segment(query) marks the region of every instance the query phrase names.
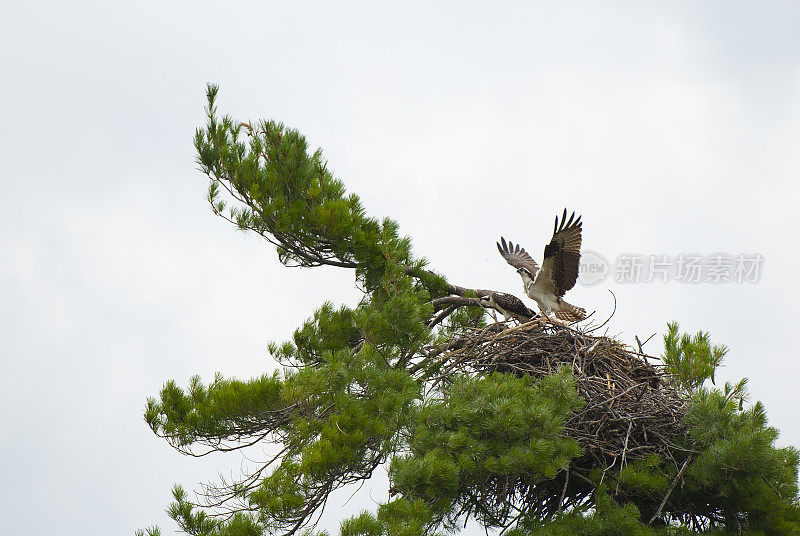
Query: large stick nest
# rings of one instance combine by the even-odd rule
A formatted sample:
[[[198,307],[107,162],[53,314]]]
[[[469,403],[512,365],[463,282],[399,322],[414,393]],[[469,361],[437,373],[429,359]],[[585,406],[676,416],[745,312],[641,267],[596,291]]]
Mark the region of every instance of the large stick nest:
[[[583,456],[573,460],[567,473],[547,482],[518,482],[514,494],[531,506],[537,505],[542,516],[572,504],[577,504],[590,497],[596,481],[590,481],[591,471],[613,471],[614,476],[629,462],[655,454],[677,467],[686,458],[684,418],[688,409],[688,399],[673,387],[673,382],[660,365],[649,362],[643,353],[612,338],[555,324],[535,321],[510,328],[498,323],[451,340],[448,359],[450,372],[459,371],[488,375],[495,371],[540,377],[554,373],[561,365],[572,369],[580,396],[585,399],[585,405],[571,416],[564,429],[564,434],[578,441],[584,451]],[[624,489],[617,488],[613,492],[624,495]]]

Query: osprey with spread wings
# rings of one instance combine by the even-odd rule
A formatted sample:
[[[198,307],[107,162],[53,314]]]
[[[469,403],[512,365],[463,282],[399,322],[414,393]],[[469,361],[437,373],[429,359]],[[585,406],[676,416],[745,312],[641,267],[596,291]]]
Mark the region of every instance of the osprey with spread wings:
[[[586,318],[585,310],[567,303],[561,299],[567,291],[573,288],[577,280],[579,269],[581,238],[581,226],[580,215],[576,220],[574,211],[567,222],[567,213],[565,208],[560,224],[558,216],[556,217],[553,236],[549,244],[545,246],[541,270],[536,262],[524,249],[501,237],[501,242],[496,245],[500,253],[510,265],[516,268],[523,281],[525,291],[528,296],[536,301],[542,313],[546,316],[551,312],[558,318],[565,321],[577,321]]]

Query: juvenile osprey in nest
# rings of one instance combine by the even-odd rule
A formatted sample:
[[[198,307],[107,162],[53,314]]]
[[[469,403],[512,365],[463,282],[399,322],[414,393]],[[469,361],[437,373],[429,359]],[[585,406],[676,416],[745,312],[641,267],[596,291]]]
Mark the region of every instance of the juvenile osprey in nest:
[[[506,241],[501,236],[501,242],[497,244],[498,250],[508,263],[515,268],[522,278],[526,294],[536,301],[545,318],[551,311],[558,318],[565,321],[577,321],[585,318],[586,314],[584,309],[569,304],[561,299],[565,292],[573,288],[577,280],[579,269],[581,238],[581,225],[580,216],[574,221],[574,211],[567,222],[565,209],[559,226],[559,219],[556,215],[553,236],[549,244],[545,246],[541,270],[525,249]]]
[[[493,292],[486,296],[483,296],[478,300],[483,307],[495,309],[504,315],[504,321],[508,320],[512,317],[523,323],[528,321],[538,316],[536,313],[531,310],[520,300],[515,296],[509,294],[497,292]]]

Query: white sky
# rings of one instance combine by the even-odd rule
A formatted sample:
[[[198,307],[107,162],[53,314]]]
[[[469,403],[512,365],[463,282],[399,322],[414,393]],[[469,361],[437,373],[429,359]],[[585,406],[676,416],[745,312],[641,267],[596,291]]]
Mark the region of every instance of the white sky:
[[[568,300],[607,316],[612,289],[619,300],[611,331],[627,341],[659,333],[646,348],[658,354],[666,321],[676,319],[688,330],[704,329],[731,348],[721,379],[750,378],[753,398],[765,402],[771,422],[782,431],[781,444],[800,445],[796,388],[800,367],[796,344],[798,176],[800,172],[800,7],[794,2],[559,3],[529,2],[412,2],[385,7],[376,3],[145,2],[18,2],[4,7],[0,25],[0,197],[0,353],[3,359],[0,452],[0,507],[8,534],[126,534],[156,522],[168,533],[175,528],[164,513],[173,482],[188,488],[240,465],[236,456],[187,460],[152,435],[141,417],[145,401],[170,377],[184,385],[193,374],[248,378],[273,368],[264,349],[268,340],[283,340],[325,300],[356,303],[352,273],[337,270],[289,271],[280,266],[270,246],[215,219],[204,203],[205,181],[193,161],[192,133],[203,121],[204,83],[220,83],[219,109],[241,119],[276,118],[298,128],[325,151],[331,169],[362,199],[371,216],[392,216],[414,240],[415,250],[456,283],[522,293],[518,276],[498,256],[493,242],[501,235],[523,243],[538,259],[556,213],[566,206],[584,215],[584,246],[612,260],[619,254],[759,253],[765,258],[759,284],[617,284],[612,280],[571,291]],[[343,510],[373,509],[386,492],[364,489]],[[322,526],[335,528],[342,498],[327,512]]]

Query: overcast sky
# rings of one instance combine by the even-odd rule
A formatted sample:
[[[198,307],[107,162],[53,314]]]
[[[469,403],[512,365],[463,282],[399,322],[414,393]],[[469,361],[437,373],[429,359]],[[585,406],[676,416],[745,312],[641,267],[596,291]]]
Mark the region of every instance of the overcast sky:
[[[771,423],[781,429],[780,445],[800,445],[797,397],[798,204],[800,200],[800,5],[795,2],[455,2],[354,3],[340,2],[195,2],[18,2],[4,6],[0,27],[0,196],[0,349],[1,361],[0,509],[7,534],[125,534],[157,522],[168,535],[175,527],[164,512],[173,482],[189,488],[239,466],[238,456],[184,459],[151,433],[141,417],[145,403],[171,377],[184,386],[192,375],[248,378],[273,369],[265,348],[268,340],[283,340],[325,300],[353,305],[358,297],[352,273],[338,269],[288,270],[280,265],[271,246],[216,219],[204,203],[206,180],[196,169],[192,144],[194,129],[202,124],[205,82],[220,83],[219,110],[243,120],[273,117],[301,130],[374,217],[392,216],[413,240],[416,252],[455,283],[522,294],[520,280],[498,255],[494,244],[500,235],[519,242],[539,259],[556,214],[566,206],[584,216],[583,246],[608,260],[611,271],[607,279],[571,291],[569,301],[607,317],[615,292],[618,306],[609,331],[627,342],[658,333],[645,349],[659,355],[666,321],[677,320],[688,331],[703,329],[731,349],[719,379],[749,378],[753,398],[765,402]],[[700,256],[720,255],[730,260],[741,254],[763,258],[756,283],[618,282],[616,263],[635,255]],[[386,497],[379,484],[358,494],[343,509],[355,513]],[[322,526],[335,530],[345,496],[325,516]]]

